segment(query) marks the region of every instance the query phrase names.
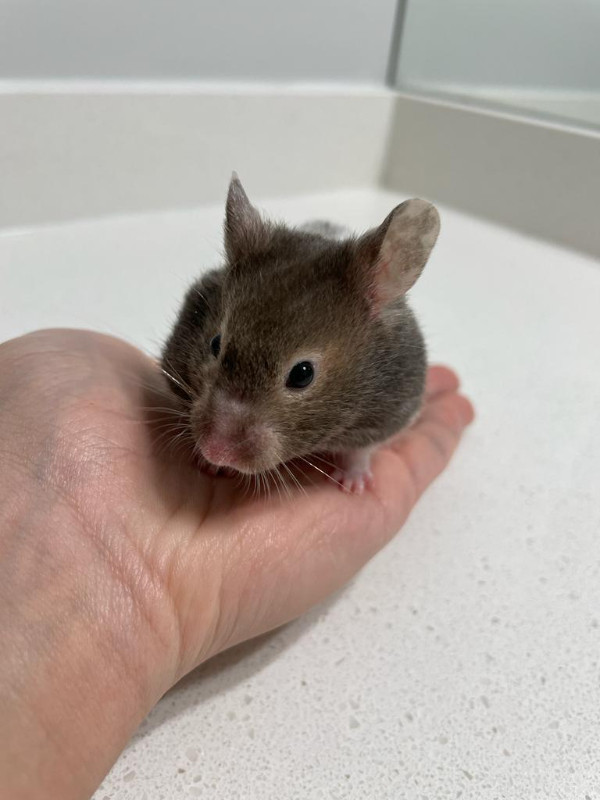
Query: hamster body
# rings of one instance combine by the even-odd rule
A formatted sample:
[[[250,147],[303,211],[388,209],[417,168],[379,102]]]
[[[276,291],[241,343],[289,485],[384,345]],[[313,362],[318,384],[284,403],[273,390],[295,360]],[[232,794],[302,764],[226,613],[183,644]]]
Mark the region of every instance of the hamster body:
[[[213,467],[227,467],[246,473],[268,472],[283,462],[321,452],[335,453],[340,468],[331,476],[347,490],[361,492],[370,480],[370,457],[374,448],[407,425],[418,412],[423,394],[426,368],[426,351],[421,331],[403,295],[421,272],[440,228],[434,206],[416,199],[396,207],[381,226],[356,239],[336,226],[314,222],[298,230],[264,221],[250,203],[236,175],[229,188],[225,228],[226,265],[205,275],[190,288],[163,353],[162,365],[170,386],[185,410],[197,453]]]

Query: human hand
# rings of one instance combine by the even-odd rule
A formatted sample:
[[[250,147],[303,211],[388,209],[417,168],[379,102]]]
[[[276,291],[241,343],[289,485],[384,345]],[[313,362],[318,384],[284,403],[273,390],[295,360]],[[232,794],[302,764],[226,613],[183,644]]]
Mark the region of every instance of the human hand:
[[[43,331],[0,345],[0,616],[4,654],[0,659],[0,701],[3,705],[0,774],[9,776],[0,786],[10,797],[85,797],[95,788],[145,713],[172,684],[199,663],[227,647],[293,619],[343,584],[400,529],[419,496],[448,462],[473,412],[453,373],[439,366],[429,370],[427,398],[421,417],[412,428],[375,454],[373,490],[351,497],[316,472],[302,479],[303,491],[290,483],[290,491],[255,497],[233,479],[208,477],[171,447],[157,447],[162,410],[148,410],[149,387],[159,386],[156,364],[130,345],[109,337],[82,331]]]

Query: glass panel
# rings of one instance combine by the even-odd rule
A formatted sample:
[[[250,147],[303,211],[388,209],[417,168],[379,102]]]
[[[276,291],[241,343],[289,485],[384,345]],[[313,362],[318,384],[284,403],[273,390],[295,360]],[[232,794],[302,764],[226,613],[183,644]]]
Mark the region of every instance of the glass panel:
[[[448,97],[551,119],[558,119],[586,126],[600,126],[600,0],[433,0],[405,0],[402,33],[394,82],[401,89]]]

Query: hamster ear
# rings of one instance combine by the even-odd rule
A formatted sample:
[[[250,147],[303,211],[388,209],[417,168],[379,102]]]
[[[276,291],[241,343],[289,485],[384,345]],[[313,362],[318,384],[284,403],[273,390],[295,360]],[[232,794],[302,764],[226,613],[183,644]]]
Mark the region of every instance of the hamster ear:
[[[358,263],[362,273],[367,275],[369,294],[375,313],[403,295],[411,288],[420,275],[434,246],[440,230],[439,216],[435,207],[427,201],[420,199],[410,199],[397,206],[388,216],[379,228],[369,231],[360,238],[357,243]]]
[[[228,191],[224,231],[224,240],[226,254],[230,262],[234,262],[245,256],[264,249],[268,241],[268,226],[262,219],[258,211],[250,202],[237,174],[233,172]]]

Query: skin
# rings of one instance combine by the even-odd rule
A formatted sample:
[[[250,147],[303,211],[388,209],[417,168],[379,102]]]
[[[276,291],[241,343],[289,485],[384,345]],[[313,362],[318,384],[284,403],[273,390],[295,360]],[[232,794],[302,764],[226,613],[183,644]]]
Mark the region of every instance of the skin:
[[[117,339],[82,331],[41,331],[0,345],[0,794],[14,800],[55,797],[69,800],[90,797],[146,713],[175,682],[200,663],[228,647],[287,622],[339,588],[398,531],[427,485],[444,469],[473,413],[470,402],[459,394],[457,377],[445,367],[430,368],[425,409],[415,427],[375,455],[374,486],[359,497],[346,495],[320,476],[310,476],[304,489],[283,497],[250,497],[232,480],[207,476],[169,450],[156,450],[154,431],[147,421],[147,387],[158,379],[155,364],[139,351]]]

